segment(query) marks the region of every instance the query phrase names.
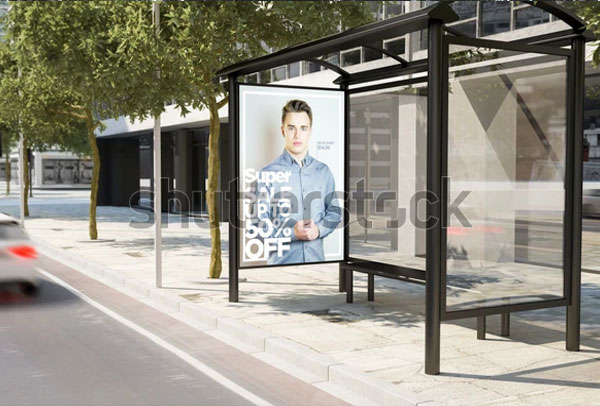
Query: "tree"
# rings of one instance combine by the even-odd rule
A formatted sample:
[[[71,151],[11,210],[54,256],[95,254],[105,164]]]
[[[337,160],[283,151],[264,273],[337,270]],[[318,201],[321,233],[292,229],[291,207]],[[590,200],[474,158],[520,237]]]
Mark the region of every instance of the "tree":
[[[29,94],[39,90],[39,75],[33,75],[29,70],[25,76],[19,74],[11,42],[0,42],[0,129],[3,134],[3,145],[8,152],[18,144],[21,134],[23,138],[24,149],[42,151],[52,148],[70,150],[80,154],[88,154],[89,150],[83,146],[81,142],[82,127],[76,120],[70,119],[56,121],[53,117],[32,109],[22,108]],[[20,179],[24,184],[24,215],[29,217],[28,197],[29,185],[29,177],[25,175],[24,179]],[[6,157],[7,173],[7,191],[9,191],[9,184],[11,176],[8,153]],[[29,167],[28,154],[24,154],[23,173],[29,174]]]
[[[220,221],[217,203],[218,174],[220,169],[219,144],[220,131],[219,110],[227,104],[226,91],[216,78],[216,73],[225,66],[267,53],[268,48],[278,49],[310,40],[370,21],[372,17],[366,2],[323,1],[319,2],[297,1],[265,1],[215,2],[164,2],[161,26],[161,41],[171,60],[165,64],[174,69],[171,73],[183,86],[177,96],[177,104],[185,114],[189,107],[205,109],[210,112],[210,123],[207,201],[212,243],[209,276],[217,279],[222,272],[220,233]]]
[[[4,155],[5,161],[4,163],[5,167],[6,193],[7,196],[10,195],[11,169],[10,155],[10,151],[17,145],[18,139],[18,134],[15,130],[16,126],[2,122],[0,120],[0,132],[2,147],[2,151]]]
[[[596,1],[562,1],[561,5],[574,12],[586,22],[588,26],[587,28],[595,34],[597,38],[600,38],[600,2]],[[593,55],[593,61],[596,66],[600,65],[600,43],[596,42],[596,48]]]
[[[30,118],[34,125],[46,124],[55,129],[60,128],[68,132],[77,127],[76,122],[84,125],[94,165],[91,187],[89,218],[89,235],[92,240],[97,239],[96,206],[100,168],[101,164],[96,140],[95,131],[102,127],[102,120],[111,117],[128,116],[132,119],[159,114],[163,111],[165,102],[173,98],[173,93],[167,93],[169,76],[159,83],[155,83],[156,69],[169,70],[161,66],[161,51],[153,29],[151,4],[147,2],[92,2],[65,1],[61,2],[13,2],[6,23],[6,30],[13,57],[22,71],[22,77],[16,81],[22,95],[12,104]],[[61,139],[54,134],[53,139]]]

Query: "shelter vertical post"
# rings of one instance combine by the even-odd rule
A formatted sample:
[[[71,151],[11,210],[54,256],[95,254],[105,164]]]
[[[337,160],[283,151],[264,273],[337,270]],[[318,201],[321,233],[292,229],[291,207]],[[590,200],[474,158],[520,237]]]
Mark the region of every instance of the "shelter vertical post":
[[[582,36],[572,40],[573,57],[571,63],[569,73],[572,77],[570,91],[572,95],[569,99],[571,114],[569,118],[569,124],[571,128],[571,138],[570,143],[573,147],[571,155],[572,168],[570,172],[572,176],[568,180],[572,182],[571,226],[572,238],[572,244],[570,248],[570,273],[567,286],[570,291],[566,293],[570,299],[567,309],[566,349],[572,351],[579,351],[580,343],[580,316],[581,294],[581,255],[582,233],[582,201],[583,141],[584,97],[585,87],[584,83],[585,67],[585,40]]]
[[[436,375],[440,373],[440,339],[442,280],[442,262],[444,253],[442,249],[442,152],[443,120],[444,116],[443,109],[443,66],[443,20],[432,19],[429,23],[428,30],[428,100],[427,133],[427,199],[426,264],[426,309],[425,354],[425,373],[429,375]]]
[[[237,75],[233,74],[228,76],[229,100],[229,135],[230,157],[229,207],[229,302],[239,302],[239,272],[238,249],[239,240],[238,207],[239,202],[238,193],[239,158],[238,125],[237,119],[238,109],[238,96]]]
[[[344,241],[343,244],[343,252],[344,262],[348,260],[349,254],[349,240],[350,236],[349,229],[350,201],[349,189],[350,167],[349,163],[350,161],[350,97],[348,89],[348,84],[345,82],[340,85],[340,89],[344,91],[344,175],[344,201],[343,224],[344,229],[343,234]],[[346,292],[347,288],[346,279],[346,272],[343,268],[343,263],[340,263],[339,274],[339,292]]]

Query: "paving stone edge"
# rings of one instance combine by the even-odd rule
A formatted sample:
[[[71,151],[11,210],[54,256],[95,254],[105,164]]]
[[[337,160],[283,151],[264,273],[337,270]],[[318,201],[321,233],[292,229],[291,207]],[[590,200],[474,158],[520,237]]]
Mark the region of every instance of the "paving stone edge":
[[[179,296],[175,293],[160,289],[135,279],[123,277],[117,272],[99,263],[74,255],[39,238],[31,237],[37,248],[41,253],[105,284],[118,288],[131,296],[147,298],[151,303],[156,304],[162,309],[174,312],[186,318],[190,318],[201,325],[203,331],[215,331],[214,337],[224,336],[229,344],[241,343],[246,351],[268,362],[271,357],[280,362],[271,363],[276,367],[294,375],[315,386],[330,392],[348,402],[355,405],[372,404],[384,406],[435,406],[439,404],[435,401],[347,366],[331,357],[320,353],[306,346],[263,330],[239,320],[215,315],[213,311]]]

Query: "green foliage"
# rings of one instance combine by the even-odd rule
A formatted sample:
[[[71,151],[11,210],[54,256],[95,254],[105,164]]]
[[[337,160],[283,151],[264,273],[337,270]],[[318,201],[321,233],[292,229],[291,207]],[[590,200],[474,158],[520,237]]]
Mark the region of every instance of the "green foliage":
[[[574,12],[584,20],[588,24],[587,28],[595,34],[597,38],[600,38],[600,1],[562,1],[561,5]],[[593,61],[596,66],[600,65],[600,42],[596,42],[596,48],[593,55]]]
[[[186,112],[186,105],[196,108],[208,108],[207,98],[225,94],[223,87],[215,82],[215,74],[223,67],[268,53],[270,49],[278,49],[308,41],[336,32],[340,27],[344,29],[370,21],[371,17],[365,2],[313,1],[244,1],[238,2],[203,1],[199,2],[167,2],[160,4],[163,12],[161,19],[161,41],[169,57],[164,63],[180,87],[176,100],[182,111]]]

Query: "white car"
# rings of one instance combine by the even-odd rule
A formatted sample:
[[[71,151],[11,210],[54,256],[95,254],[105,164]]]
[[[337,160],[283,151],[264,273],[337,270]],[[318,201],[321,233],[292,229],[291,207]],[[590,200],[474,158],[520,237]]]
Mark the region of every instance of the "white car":
[[[7,215],[0,213],[0,287],[6,287],[17,286],[25,295],[33,295],[37,294],[40,284],[40,279],[35,269],[37,264],[37,252],[29,239],[17,220]]]

